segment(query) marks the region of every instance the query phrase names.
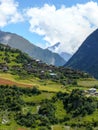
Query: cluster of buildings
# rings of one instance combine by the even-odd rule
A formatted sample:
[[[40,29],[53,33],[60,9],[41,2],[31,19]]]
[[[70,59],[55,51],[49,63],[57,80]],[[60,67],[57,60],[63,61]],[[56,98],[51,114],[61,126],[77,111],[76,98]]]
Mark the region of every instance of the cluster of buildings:
[[[91,88],[87,90],[86,89],[85,93],[89,94],[93,96],[93,95],[98,96],[98,93],[96,88]]]

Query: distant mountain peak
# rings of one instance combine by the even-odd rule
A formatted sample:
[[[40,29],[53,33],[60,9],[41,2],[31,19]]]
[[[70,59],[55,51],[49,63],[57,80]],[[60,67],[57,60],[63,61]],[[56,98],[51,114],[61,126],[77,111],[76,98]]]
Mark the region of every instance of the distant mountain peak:
[[[59,48],[60,42],[57,43],[52,46],[48,47],[49,50],[55,50],[58,46]]]

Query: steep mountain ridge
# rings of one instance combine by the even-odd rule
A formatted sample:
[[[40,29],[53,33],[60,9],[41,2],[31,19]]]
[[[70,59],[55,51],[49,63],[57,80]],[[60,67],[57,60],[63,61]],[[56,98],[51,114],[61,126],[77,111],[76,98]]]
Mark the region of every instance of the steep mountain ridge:
[[[65,66],[75,68],[73,69],[77,69],[88,72],[89,73],[95,77],[98,78],[98,56],[97,58],[98,54],[98,29],[96,30],[91,34],[90,34],[80,47],[78,50],[67,63],[66,65],[65,63]]]
[[[48,64],[56,65],[57,66],[61,66],[65,64],[65,60],[58,55],[59,54],[53,53],[50,51],[46,49],[43,49],[34,45],[35,44],[31,44],[29,41],[22,37],[16,34],[11,33],[7,32],[0,31],[0,43],[8,45],[12,47],[12,48],[16,48],[21,50],[21,51],[26,53],[33,58],[38,59]]]

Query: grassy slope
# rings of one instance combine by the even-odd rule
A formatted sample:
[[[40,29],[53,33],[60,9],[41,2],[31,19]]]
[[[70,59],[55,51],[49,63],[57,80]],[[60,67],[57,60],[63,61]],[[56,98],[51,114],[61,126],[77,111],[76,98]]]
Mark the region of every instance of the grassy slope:
[[[32,77],[28,79],[24,79],[23,81],[23,79],[19,79],[19,76],[18,75],[14,75],[7,73],[0,73],[0,80],[1,82],[3,78],[5,80],[6,81],[8,80],[12,82],[14,86],[15,84],[17,85],[21,87],[21,86],[26,87],[26,86],[29,87],[27,86],[31,87],[35,86],[39,88],[40,90],[44,90],[52,92],[57,92],[61,91],[64,92],[69,91],[69,92],[76,88],[82,89],[85,90],[95,86],[98,86],[98,80],[92,79],[79,80],[77,81],[78,85],[79,86],[73,85],[75,86],[71,85],[66,85],[65,88],[62,84],[54,82],[50,80],[40,80],[39,78],[33,77],[32,79]],[[7,83],[5,81],[5,84]]]
[[[91,87],[98,86],[98,80],[93,79],[87,80],[89,79],[85,80],[82,80],[78,81],[78,85],[84,87],[88,88]]]
[[[56,112],[55,114],[57,118],[61,120],[62,118],[63,120],[66,115],[66,111],[64,110],[64,106],[62,102],[62,100],[61,102],[60,100],[56,102],[55,105],[57,107]]]
[[[42,100],[47,99],[51,99],[54,95],[54,93],[43,92],[39,95],[31,96],[32,97],[28,96],[24,96],[22,97],[24,101],[29,102],[33,102],[37,104],[41,102]]]
[[[3,78],[5,81],[5,85],[7,80],[8,80],[12,82],[11,86],[13,83],[13,85],[17,85],[21,87],[21,86],[26,87],[27,86],[28,88],[28,86],[32,87],[35,86],[39,88],[41,90],[43,90],[53,92],[64,91],[62,92],[66,91],[66,89],[61,87],[63,86],[59,83],[56,83],[50,80],[41,80],[38,78],[31,78],[27,80],[26,79],[24,80],[20,80],[18,75],[12,75],[8,73],[0,73],[0,80],[2,81]],[[7,83],[8,85],[8,82]]]

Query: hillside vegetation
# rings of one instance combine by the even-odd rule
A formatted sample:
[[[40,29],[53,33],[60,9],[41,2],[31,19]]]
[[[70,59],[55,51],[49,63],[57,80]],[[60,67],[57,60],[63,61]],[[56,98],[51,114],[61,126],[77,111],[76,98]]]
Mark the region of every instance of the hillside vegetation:
[[[41,61],[30,58],[27,54],[23,53],[17,49],[13,49],[7,46],[0,44],[0,129],[5,130],[65,130],[69,129],[74,130],[76,129],[81,130],[92,130],[98,128],[98,96],[93,93],[90,94],[88,90],[93,87],[98,89],[98,81],[94,79],[86,73],[78,71],[68,68],[61,67],[57,67],[50,65],[45,64]]]
[[[0,112],[1,110],[0,116],[0,120],[1,124],[0,128],[11,129],[11,128],[17,130],[23,127],[30,130],[40,130],[42,129],[51,130],[52,126],[55,130],[56,124],[60,124],[58,128],[62,125],[62,129],[68,126],[73,128],[74,129],[75,127],[79,128],[80,126],[81,130],[83,128],[88,129],[89,127],[93,129],[93,128],[98,126],[98,111],[97,113],[98,107],[98,102],[97,98],[91,97],[86,97],[86,96],[83,91],[78,89],[74,90],[70,93],[64,93],[60,92],[56,93],[50,92],[41,91],[34,87],[32,88],[23,88],[15,86],[9,87],[11,86],[2,86],[1,84],[0,89]]]

